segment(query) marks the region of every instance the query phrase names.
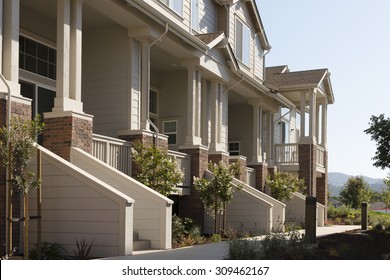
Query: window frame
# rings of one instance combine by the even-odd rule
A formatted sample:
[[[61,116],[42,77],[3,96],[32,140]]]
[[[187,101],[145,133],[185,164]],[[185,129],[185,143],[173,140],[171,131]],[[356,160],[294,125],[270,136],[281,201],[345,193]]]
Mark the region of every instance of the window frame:
[[[245,66],[250,67],[251,61],[251,47],[252,33],[250,28],[244,21],[237,17],[236,16],[235,31],[235,45],[236,45],[235,49],[235,53],[238,60],[245,65]]]
[[[230,156],[239,156],[240,154],[240,141],[229,141],[228,144],[228,151]],[[231,144],[238,144],[238,151],[237,149],[233,150],[231,150]]]
[[[199,23],[199,0],[191,0],[191,26],[192,30],[198,32],[200,28]]]
[[[158,0],[164,4],[171,10],[181,17],[183,17],[184,11],[184,0],[183,0]],[[178,1],[180,2],[178,3],[177,1]]]
[[[170,120],[166,120],[162,121],[162,126],[163,134],[168,136],[168,145],[177,145],[178,143],[178,135],[179,137],[178,128],[178,120],[176,119],[168,119]],[[175,131],[173,132],[167,132],[165,129],[165,124],[167,124],[168,123],[175,123]],[[169,143],[170,135],[175,135],[175,142],[173,143]]]

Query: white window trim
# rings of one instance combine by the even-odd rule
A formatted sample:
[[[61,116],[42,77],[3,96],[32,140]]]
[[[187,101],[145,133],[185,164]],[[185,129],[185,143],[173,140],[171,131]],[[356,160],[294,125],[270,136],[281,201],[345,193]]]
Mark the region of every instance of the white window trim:
[[[165,5],[172,11],[181,17],[183,17],[184,11],[184,0],[158,0],[161,2]],[[181,3],[181,7],[178,9],[175,8],[174,1],[180,1]]]
[[[199,23],[199,0],[191,0],[191,27],[194,31],[198,32],[200,28]]]
[[[167,119],[162,121],[162,126],[163,134],[168,136],[169,137],[171,135],[176,135],[176,142],[168,145],[178,145],[178,141],[179,133],[178,127],[179,123],[177,119]],[[171,123],[174,122],[176,123],[176,132],[166,132],[165,129],[165,123]]]
[[[229,140],[228,145],[229,150],[228,151],[230,156],[231,151],[230,148],[230,144],[234,144],[237,143],[238,145],[238,150],[233,150],[234,152],[238,152],[238,155],[233,155],[236,156],[240,155],[241,149],[240,150],[241,145],[240,141],[230,141]]]
[[[235,22],[235,51],[236,56],[238,60],[246,66],[249,67],[251,66],[251,48],[252,32],[249,26],[242,20],[238,17],[236,17]],[[237,41],[238,35],[239,35],[237,31],[238,27],[238,23],[239,21],[242,26],[242,30],[240,31],[241,39],[240,37],[241,44],[239,47],[238,43],[238,39]],[[244,35],[244,30],[247,29],[249,37],[248,40],[245,40]],[[245,56],[244,54],[244,50],[246,50],[248,56],[247,61],[244,60]],[[241,56],[240,58],[238,51],[240,47],[241,49]],[[249,45],[246,47],[247,42]]]

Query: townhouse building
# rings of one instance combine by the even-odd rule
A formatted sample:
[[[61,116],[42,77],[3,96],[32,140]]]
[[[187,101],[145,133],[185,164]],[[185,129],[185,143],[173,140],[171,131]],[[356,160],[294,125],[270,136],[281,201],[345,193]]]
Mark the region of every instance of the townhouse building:
[[[319,203],[327,205],[327,106],[334,102],[329,70],[290,71],[287,66],[265,67],[265,58],[271,47],[268,41],[256,2],[249,0],[0,0],[1,45],[0,126],[6,126],[10,116],[26,118],[41,114],[46,126],[39,147],[43,154],[42,238],[50,242],[59,242],[72,249],[76,239],[85,236],[95,240],[96,253],[100,256],[130,254],[135,250],[134,235],[149,240],[152,248],[169,249],[171,241],[171,213],[192,218],[207,231],[210,221],[192,184],[193,178],[206,176],[208,162],[239,162],[242,172],[236,183],[246,185],[230,208],[229,224],[234,227],[268,233],[279,222],[285,219],[285,204],[274,200],[264,193],[265,177],[276,168],[295,173],[305,179],[308,195],[316,196]],[[130,152],[131,142],[138,141],[160,146],[176,159],[185,176],[177,194],[167,199],[133,179]],[[5,251],[21,245],[19,225],[8,221],[6,171],[0,169],[1,197],[1,242],[6,245]],[[35,225],[30,225],[32,238],[38,234]],[[18,198],[14,196],[14,207],[18,210]],[[30,204],[32,213],[37,210]]]

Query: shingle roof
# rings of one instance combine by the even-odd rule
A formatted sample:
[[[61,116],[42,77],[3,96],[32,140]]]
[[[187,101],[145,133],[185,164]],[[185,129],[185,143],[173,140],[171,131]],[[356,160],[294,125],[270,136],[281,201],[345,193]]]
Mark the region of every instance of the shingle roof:
[[[292,87],[303,86],[307,86],[318,85],[323,79],[328,72],[328,69],[319,69],[302,71],[288,72],[290,71],[282,72],[287,66],[279,66],[275,67],[266,67],[266,75],[265,79],[267,83],[274,85],[280,88]]]
[[[220,36],[223,32],[216,32],[214,33],[201,34],[195,35],[199,40],[200,40],[206,44],[208,44]]]

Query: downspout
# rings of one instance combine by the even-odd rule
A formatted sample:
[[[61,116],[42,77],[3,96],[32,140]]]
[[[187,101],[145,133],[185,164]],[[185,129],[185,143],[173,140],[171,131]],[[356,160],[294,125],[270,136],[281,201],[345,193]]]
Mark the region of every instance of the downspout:
[[[11,217],[9,217],[11,214],[8,206],[10,202],[10,186],[8,178],[9,178],[9,168],[6,168],[6,214],[5,212],[6,218],[6,237],[5,235],[6,241],[6,256],[10,256],[12,253],[12,244],[8,244],[10,239],[8,228],[10,227],[10,222],[7,220]],[[7,141],[7,147],[11,146],[10,145],[10,140],[9,136],[10,132],[11,114],[11,88],[9,84],[5,78],[2,73],[0,73],[0,77],[6,86],[7,88],[7,114],[6,121],[8,138]]]
[[[148,64],[148,68],[147,87],[147,93],[146,91],[147,97],[147,103],[146,105],[148,109],[147,110],[147,120],[151,126],[152,126],[155,131],[154,130],[155,142],[155,146],[158,147],[158,144],[159,130],[155,124],[150,120],[150,111],[149,104],[150,84],[150,50],[153,45],[162,40],[162,38],[168,33],[169,27],[167,22],[166,24],[164,33],[159,36],[158,38],[153,41],[147,46]]]

